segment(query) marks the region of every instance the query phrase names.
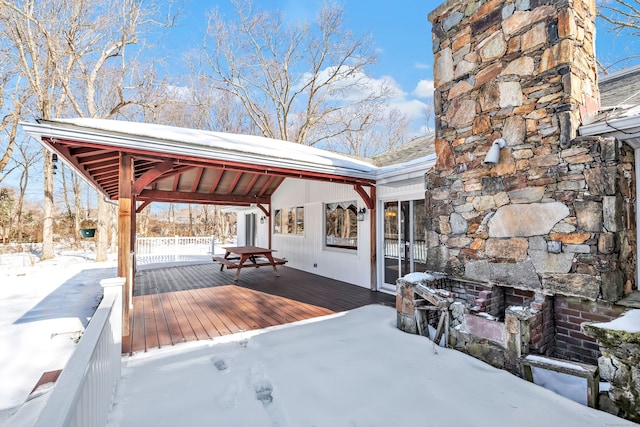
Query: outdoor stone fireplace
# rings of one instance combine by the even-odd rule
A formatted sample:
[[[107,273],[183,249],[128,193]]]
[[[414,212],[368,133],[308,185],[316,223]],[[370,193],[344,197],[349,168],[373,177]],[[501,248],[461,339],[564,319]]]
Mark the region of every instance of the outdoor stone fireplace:
[[[433,27],[433,40],[437,163],[425,176],[427,216],[428,270],[446,274],[445,288],[452,295],[449,307],[449,345],[518,374],[518,359],[527,354],[550,356],[596,365],[601,352],[595,339],[581,331],[582,322],[605,322],[616,318],[626,309],[614,303],[635,289],[636,248],[634,150],[612,138],[580,137],[577,130],[599,110],[599,96],[594,48],[596,0],[449,0],[428,15]],[[418,311],[415,284],[401,280],[397,283],[398,328],[415,333]],[[483,164],[484,157],[498,137],[505,140],[497,165]]]

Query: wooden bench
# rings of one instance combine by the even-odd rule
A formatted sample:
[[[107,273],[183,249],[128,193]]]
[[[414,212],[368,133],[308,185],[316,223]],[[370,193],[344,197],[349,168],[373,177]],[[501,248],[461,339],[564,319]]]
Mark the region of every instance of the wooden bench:
[[[238,261],[241,257],[230,257],[226,258],[222,257],[212,257],[213,261],[220,263],[220,272],[226,266],[228,270],[231,269],[239,269],[251,267],[255,267],[256,268],[264,266],[283,265],[289,261],[282,258],[277,258],[273,257],[274,262],[273,264],[264,257],[256,257],[249,260],[252,262],[247,262],[242,265],[239,265]]]

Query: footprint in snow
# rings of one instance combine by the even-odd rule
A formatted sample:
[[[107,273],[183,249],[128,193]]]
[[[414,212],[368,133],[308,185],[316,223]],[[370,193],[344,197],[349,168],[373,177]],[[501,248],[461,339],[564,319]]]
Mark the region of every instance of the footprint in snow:
[[[213,365],[215,366],[217,370],[222,372],[227,373],[230,371],[227,362],[222,358],[218,356],[213,356],[212,361]]]
[[[273,387],[270,381],[266,379],[262,379],[256,383],[255,388],[256,398],[262,402],[264,406],[271,404],[273,401],[273,397],[272,395],[273,391]]]

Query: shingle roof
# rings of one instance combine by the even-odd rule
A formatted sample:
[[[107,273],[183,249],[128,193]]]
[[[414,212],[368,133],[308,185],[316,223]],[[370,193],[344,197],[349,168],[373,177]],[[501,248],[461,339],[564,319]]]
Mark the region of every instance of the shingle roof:
[[[434,140],[434,134],[432,134],[416,138],[399,146],[376,155],[370,160],[377,166],[382,167],[411,161],[435,153]]]

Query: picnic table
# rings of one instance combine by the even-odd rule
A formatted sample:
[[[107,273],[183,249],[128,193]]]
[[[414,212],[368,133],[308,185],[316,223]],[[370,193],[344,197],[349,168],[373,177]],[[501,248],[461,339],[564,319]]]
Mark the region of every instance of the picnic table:
[[[220,271],[226,266],[228,270],[231,269],[236,269],[234,281],[238,281],[240,270],[243,268],[253,267],[272,266],[276,276],[279,276],[277,265],[282,265],[286,263],[287,259],[275,258],[271,254],[276,251],[271,249],[253,246],[235,246],[231,247],[224,247],[226,252],[224,257],[213,256],[213,261],[221,264]]]

